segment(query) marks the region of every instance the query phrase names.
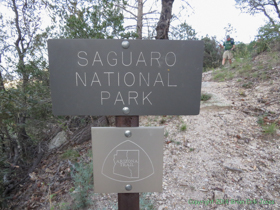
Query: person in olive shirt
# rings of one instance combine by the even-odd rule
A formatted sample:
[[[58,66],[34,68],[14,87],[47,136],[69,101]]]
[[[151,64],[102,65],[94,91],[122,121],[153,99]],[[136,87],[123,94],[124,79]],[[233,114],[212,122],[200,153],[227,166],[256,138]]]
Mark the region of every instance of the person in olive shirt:
[[[225,63],[226,59],[228,59],[230,64],[232,63],[232,60],[233,56],[232,51],[235,47],[235,43],[234,42],[230,37],[228,34],[226,38],[228,39],[223,43],[223,45],[220,44],[220,47],[225,49],[224,54],[223,52],[223,56],[222,65],[226,64]]]

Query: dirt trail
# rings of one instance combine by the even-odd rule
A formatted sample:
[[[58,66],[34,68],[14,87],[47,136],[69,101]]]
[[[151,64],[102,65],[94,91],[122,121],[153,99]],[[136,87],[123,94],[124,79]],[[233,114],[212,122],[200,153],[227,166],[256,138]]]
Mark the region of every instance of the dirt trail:
[[[262,109],[263,104],[258,103],[256,96],[266,95],[267,83],[254,90],[241,90],[245,92],[240,95],[240,88],[236,85],[236,81],[224,82],[208,82],[211,77],[211,72],[204,75],[204,81],[202,87],[202,92],[213,94],[212,99],[202,104],[200,114],[196,116],[190,116],[170,117],[165,124],[165,129],[167,141],[173,141],[164,147],[164,168],[163,193],[153,193],[152,198],[156,201],[158,209],[196,209],[200,208],[207,209],[279,209],[280,204],[279,189],[280,191],[279,155],[279,130],[275,136],[264,135],[261,127],[257,124],[258,117],[248,115],[248,109]],[[148,116],[141,119],[141,125],[146,127],[148,123],[158,125],[152,121],[158,122],[157,117]],[[269,107],[279,113],[279,105]],[[184,124],[188,125],[186,131],[181,131],[180,127]]]

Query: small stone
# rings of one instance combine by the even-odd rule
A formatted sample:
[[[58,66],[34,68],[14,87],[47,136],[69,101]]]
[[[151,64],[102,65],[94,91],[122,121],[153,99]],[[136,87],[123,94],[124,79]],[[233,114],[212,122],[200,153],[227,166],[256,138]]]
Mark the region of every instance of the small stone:
[[[239,144],[244,144],[246,142],[244,140],[240,139],[237,141]]]
[[[214,191],[214,196],[215,200],[220,200],[224,199],[224,193],[220,191]]]
[[[162,210],[167,209],[167,207],[163,205],[162,205],[158,207],[158,210]]]
[[[186,147],[190,147],[191,145],[191,144],[186,142],[184,145]]]

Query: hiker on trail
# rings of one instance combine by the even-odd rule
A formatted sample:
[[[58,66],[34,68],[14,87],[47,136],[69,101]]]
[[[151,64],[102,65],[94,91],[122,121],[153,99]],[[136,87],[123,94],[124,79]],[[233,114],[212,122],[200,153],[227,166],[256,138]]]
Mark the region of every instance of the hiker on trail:
[[[232,51],[235,47],[235,44],[233,39],[228,35],[227,34],[227,39],[223,44],[222,46],[220,43],[220,47],[223,48],[225,48],[225,50],[223,54],[222,66],[223,65],[224,65],[226,61],[226,59],[228,59],[230,64],[232,63],[232,60],[233,56]]]

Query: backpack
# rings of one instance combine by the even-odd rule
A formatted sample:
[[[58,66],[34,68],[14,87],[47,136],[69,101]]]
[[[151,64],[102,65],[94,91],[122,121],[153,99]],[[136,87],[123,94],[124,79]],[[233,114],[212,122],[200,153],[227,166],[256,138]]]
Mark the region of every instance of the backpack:
[[[231,38],[231,44],[234,45],[234,40],[235,39]]]

